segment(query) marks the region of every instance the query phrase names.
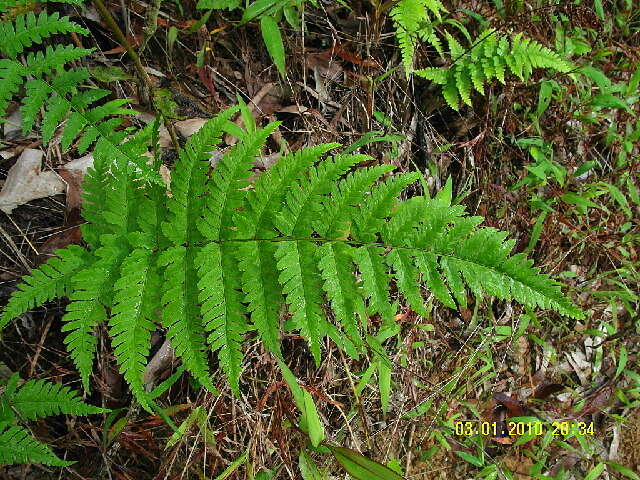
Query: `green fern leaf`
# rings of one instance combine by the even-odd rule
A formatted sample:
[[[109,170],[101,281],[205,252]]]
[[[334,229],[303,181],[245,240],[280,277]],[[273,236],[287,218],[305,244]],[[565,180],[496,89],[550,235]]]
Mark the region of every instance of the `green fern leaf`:
[[[33,52],[28,54],[26,60],[28,74],[32,75],[37,78],[39,78],[46,74],[51,74],[54,70],[59,69],[68,62],[84,57],[93,51],[93,49],[84,49],[78,48],[72,45],[56,45],[47,47],[45,52]]]
[[[523,81],[530,77],[534,68],[548,68],[567,73],[573,67],[570,63],[560,58],[558,54],[521,34],[514,35],[512,39],[504,35],[499,37],[494,31],[481,33],[478,38],[471,42],[471,47],[467,55],[455,38],[448,33],[446,34],[453,63],[452,67],[439,69],[431,68],[416,71],[417,75],[443,86],[442,90],[443,96],[448,105],[457,110],[460,99],[467,105],[472,106],[470,94],[472,86],[483,95],[485,83],[495,78],[504,85],[507,69]]]
[[[437,256],[430,252],[421,251],[416,253],[416,257],[415,264],[422,276],[422,280],[433,294],[441,303],[450,308],[455,308],[455,304],[448,288],[443,281],[440,269],[437,260]]]
[[[12,295],[0,318],[0,329],[7,325],[11,320],[26,312],[51,300],[63,296],[67,292],[72,276],[88,261],[88,257],[83,249],[74,244],[64,249],[55,251],[56,257],[51,258],[48,262],[35,269],[27,276],[23,277],[24,283],[17,286],[19,290]]]
[[[391,277],[383,257],[384,249],[381,247],[367,245],[356,248],[353,257],[361,272],[364,290],[369,301],[369,309],[368,313],[372,315],[379,313],[385,325],[390,325],[394,324],[394,309],[392,305],[389,301],[389,284]]]
[[[201,304],[201,309],[205,332],[209,334],[208,342],[213,352],[217,352],[219,362],[226,374],[233,392],[239,397],[239,380],[241,373],[243,334],[249,329],[243,315],[245,310],[241,294],[238,290],[233,268],[237,266],[230,248],[211,242],[200,250],[197,259],[199,280],[198,285],[200,292],[198,298]],[[265,293],[256,287],[248,296],[247,300],[251,308],[257,309],[257,301],[250,297],[263,295]],[[277,304],[277,298],[266,297],[261,305],[267,310]],[[260,259],[257,254],[255,258],[247,256],[246,263],[260,267]],[[267,331],[272,334],[278,330],[270,327]],[[277,342],[274,337],[270,343]],[[252,253],[245,250],[244,254]],[[265,343],[269,343],[265,338]],[[253,247],[257,246],[254,242]]]
[[[62,319],[64,323],[61,332],[69,332],[64,341],[71,356],[81,376],[85,390],[89,391],[89,379],[93,369],[93,362],[97,341],[93,333],[95,327],[106,319],[105,305],[112,305],[113,286],[117,278],[120,266],[128,251],[123,245],[119,245],[116,238],[112,237],[107,245],[95,251],[99,259],[73,277],[72,282],[74,289],[69,296],[70,302]]]
[[[132,392],[145,408],[149,409],[148,403],[145,401],[144,374],[151,344],[151,332],[156,329],[153,322],[155,305],[149,302],[154,293],[150,288],[153,284],[149,279],[153,277],[154,261],[154,254],[149,250],[139,248],[133,251],[123,260],[120,270],[120,277],[115,284],[114,304],[109,321],[110,334],[115,355],[123,375],[130,387]]]
[[[400,192],[408,186],[416,181],[420,176],[417,172],[413,172],[394,176],[373,190],[363,203],[359,211],[354,217],[354,222],[356,227],[353,231],[354,238],[363,242],[369,242],[377,240],[375,232],[379,232],[382,228],[385,218],[389,216],[396,204],[396,199]]]
[[[356,282],[353,260],[353,247],[341,242],[328,242],[319,248],[317,253],[319,258],[318,266],[323,280],[323,288],[329,299],[337,321],[339,322],[350,341],[359,347],[363,344],[356,316],[358,314],[365,319],[363,299]]]
[[[87,415],[107,412],[107,410],[84,403],[78,395],[68,387],[42,380],[29,380],[20,387],[17,392],[7,398],[9,405],[17,410],[21,417],[27,420],[34,420],[59,414],[80,415]]]
[[[398,41],[405,70],[408,74],[412,71],[415,48],[415,43],[419,38],[430,43],[440,54],[442,51],[442,46],[433,28],[432,23],[441,20],[441,14],[447,12],[440,0],[399,0],[391,10],[390,15],[394,22],[396,29],[396,36]]]
[[[206,207],[202,220],[197,224],[204,237],[210,240],[218,240],[222,238],[230,238],[233,233],[229,230],[233,223],[233,218],[238,208],[242,206],[246,191],[242,189],[248,185],[247,179],[251,174],[254,158],[260,151],[265,140],[278,126],[279,122],[273,122],[263,129],[250,133],[227,154],[221,160],[214,171],[212,179],[212,189],[206,200]]]
[[[17,93],[22,83],[23,77],[27,76],[27,72],[23,65],[15,61],[4,59],[0,59],[0,84],[2,85],[2,89],[0,89],[0,116],[5,117],[9,100]]]
[[[188,235],[193,238],[197,233],[194,228],[203,211],[205,201],[201,198],[205,190],[206,174],[209,168],[209,154],[220,140],[224,126],[235,110],[229,109],[223,113],[210,120],[197,132],[192,136],[182,152],[176,166],[171,184],[172,198],[167,204],[170,214],[170,220],[163,225],[163,232],[176,246],[185,243]]]
[[[402,294],[411,308],[420,315],[427,316],[428,314],[424,306],[424,300],[420,292],[418,280],[418,270],[414,263],[412,253],[403,249],[393,249],[387,257],[388,264],[394,269],[396,282],[398,289]]]
[[[14,59],[27,48],[33,45],[42,43],[42,40],[56,34],[73,32],[83,34],[88,34],[88,31],[72,21],[67,17],[60,17],[57,12],[50,14],[42,10],[37,17],[32,11],[25,14],[17,15],[14,22],[4,22],[0,23],[0,51],[9,57]]]
[[[352,220],[357,212],[356,206],[361,204],[368,195],[372,185],[383,175],[393,170],[394,166],[386,165],[361,169],[349,175],[334,186],[330,197],[323,202],[323,211],[314,225],[315,230],[323,237],[330,239],[346,238],[349,234]],[[365,161],[371,158],[363,155],[360,161]]]
[[[194,264],[195,256],[194,247],[174,246],[161,253],[158,264],[165,267],[164,286],[164,293],[162,297],[164,326],[168,328],[167,335],[176,354],[184,363],[187,368],[202,385],[211,391],[214,390],[209,371],[204,342],[204,329],[202,321],[199,315],[198,301],[197,274]]]
[[[237,238],[268,238],[274,236],[273,225],[275,214],[279,210],[286,191],[321,155],[338,146],[338,144],[329,144],[308,148],[283,157],[257,180],[252,191],[247,194],[244,209],[236,213],[234,220],[238,227]],[[265,346],[270,350],[278,353],[280,349],[279,345],[280,317],[279,313],[282,294],[277,273],[276,246],[269,242],[239,242],[236,253],[242,275],[242,288],[247,296],[252,322],[256,327]]]
[[[278,260],[277,266],[281,272],[279,279],[291,311],[293,323],[302,333],[307,340],[317,365],[320,363],[320,339],[326,334],[325,319],[321,306],[323,301],[321,294],[322,289],[321,278],[314,260],[316,247],[313,242],[292,240],[278,243],[276,255]]]
[[[468,71],[467,70],[466,65],[461,64],[456,67],[454,76],[460,97],[465,104],[472,106],[470,95],[471,91],[471,79]]]
[[[34,439],[28,430],[19,426],[12,426],[8,427],[0,428],[0,465],[8,465],[30,463],[39,463],[52,466],[68,466],[75,463],[59,459],[50,449],[47,445],[41,443]]]

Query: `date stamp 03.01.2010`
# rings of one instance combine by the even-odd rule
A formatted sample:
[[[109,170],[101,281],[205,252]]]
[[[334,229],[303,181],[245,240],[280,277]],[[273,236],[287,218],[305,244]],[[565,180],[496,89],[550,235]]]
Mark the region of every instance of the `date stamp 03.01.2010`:
[[[454,431],[456,435],[463,436],[472,436],[476,435],[496,437],[499,436],[541,436],[549,433],[554,436],[581,435],[581,436],[594,435],[594,426],[592,422],[570,421],[540,422],[520,421],[490,422],[486,421],[467,421],[454,421]]]

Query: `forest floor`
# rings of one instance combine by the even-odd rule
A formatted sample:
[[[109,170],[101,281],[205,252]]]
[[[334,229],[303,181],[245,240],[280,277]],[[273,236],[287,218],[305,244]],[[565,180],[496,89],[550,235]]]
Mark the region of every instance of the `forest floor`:
[[[498,300],[473,301],[458,312],[430,302],[426,319],[405,307],[397,318],[403,327],[395,349],[389,412],[382,412],[375,374],[367,379],[369,359],[352,360],[327,340],[320,366],[316,367],[303,341],[293,336],[283,339],[283,351],[296,377],[312,389],[329,438],[395,469],[408,479],[499,478],[640,478],[640,371],[639,268],[638,139],[640,101],[626,101],[627,109],[595,104],[566,75],[535,73],[530,83],[489,84],[472,106],[453,111],[429,82],[403,73],[391,24],[381,4],[357,2],[346,9],[341,2],[306,3],[303,33],[282,24],[287,76],[281,77],[265,47],[256,21],[239,26],[239,11],[214,10],[203,27],[192,28],[207,10],[195,10],[195,0],[162,1],[157,31],[140,57],[149,75],[173,110],[181,139],[191,127],[243,98],[260,126],[274,119],[282,121],[279,131],[289,150],[325,142],[352,143],[372,129],[386,134],[390,141],[367,144],[361,151],[402,171],[421,171],[433,195],[452,177],[455,198],[472,214],[485,217],[485,224],[505,231],[517,242],[513,251],[529,253],[536,265],[565,284],[564,292],[588,314],[583,321],[572,320],[547,311],[532,312]],[[208,427],[187,429],[180,441],[165,449],[173,432],[161,418],[142,412],[131,418],[114,415],[99,420],[62,416],[32,424],[34,434],[77,463],[62,473],[38,465],[0,468],[0,479],[93,478],[133,479],[300,478],[298,453],[305,440],[288,424],[294,403],[282,381],[277,364],[258,343],[249,344],[243,366],[242,399],[235,398],[219,375],[219,396],[196,389],[185,375],[160,399],[178,425],[197,407],[205,409]],[[551,4],[540,11],[521,1],[522,8],[500,18],[494,2],[454,1],[452,18],[467,19],[463,9],[475,10],[484,20],[505,22],[551,48],[587,44],[586,52],[571,58],[578,63],[591,62],[615,84],[626,85],[640,64],[640,37],[637,11],[619,25],[617,2],[597,2],[612,10],[603,19]],[[78,183],[66,177],[72,191],[29,201],[0,217],[0,304],[4,304],[21,277],[59,247],[78,241]],[[17,371],[24,378],[44,378],[82,389],[59,332],[65,302],[56,302],[25,315],[5,329],[0,340],[0,378]],[[141,121],[150,116],[139,96],[131,61],[92,7],[82,10],[73,7],[67,12],[89,29],[91,36],[73,40],[97,49],[92,59],[96,85],[111,89],[114,97],[129,98]],[[98,361],[88,402],[125,412],[131,400],[115,363],[105,331],[98,331]],[[517,437],[466,436],[456,429],[455,420],[492,421],[505,413],[545,417],[545,434],[518,445]],[[110,1],[107,5],[135,47],[141,42],[147,3]],[[0,167],[0,186],[24,148],[43,148],[38,136],[11,132],[6,123]],[[54,143],[47,146],[43,170],[58,172],[79,154],[63,151]],[[332,459],[318,453],[312,456],[327,473],[318,478],[347,479]],[[539,116],[541,84],[552,81],[555,93]],[[585,432],[563,436],[559,423],[584,422]],[[418,50],[416,64],[429,65],[435,54],[426,48]],[[170,165],[175,155],[165,138],[165,162]],[[571,32],[560,39],[559,27]],[[228,476],[218,476],[231,465]]]

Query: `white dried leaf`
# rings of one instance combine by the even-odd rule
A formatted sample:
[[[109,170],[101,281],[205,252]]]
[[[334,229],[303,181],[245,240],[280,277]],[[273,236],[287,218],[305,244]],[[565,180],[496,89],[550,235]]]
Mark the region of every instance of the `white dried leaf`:
[[[44,152],[34,149],[25,149],[8,173],[7,178],[0,193],[0,210],[9,214],[18,206],[35,199],[47,197],[65,192],[66,186],[62,179],[54,171],[41,171]]]

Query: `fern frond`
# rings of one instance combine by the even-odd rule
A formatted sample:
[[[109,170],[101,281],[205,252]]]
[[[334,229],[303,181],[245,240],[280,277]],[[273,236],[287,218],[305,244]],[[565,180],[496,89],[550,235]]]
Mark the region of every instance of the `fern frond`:
[[[309,167],[319,159],[321,155],[340,145],[337,144],[325,144],[305,149],[283,157],[257,180],[252,191],[247,194],[244,209],[236,213],[234,221],[238,226],[237,234],[238,238],[266,238],[275,237],[274,220],[289,187],[303,175]],[[238,244],[236,254],[242,274],[242,287],[246,295],[252,320],[267,348],[272,351],[279,352],[280,317],[279,313],[282,294],[277,274],[276,245],[269,242],[243,242]]]
[[[513,299],[524,305],[555,310],[564,315],[576,318],[581,317],[581,312],[563,297],[558,284],[532,266],[533,262],[523,254],[509,255],[515,244],[514,240],[506,241],[506,234],[491,228],[483,228],[472,233],[456,247],[454,252],[446,256],[447,269],[451,272],[459,272],[472,292],[479,297],[492,296],[505,300]]]
[[[320,201],[322,196],[330,192],[334,182],[351,167],[363,158],[358,155],[339,155],[321,163],[318,167],[310,169],[308,177],[302,179],[292,186],[286,197],[286,203],[275,219],[276,227],[286,236],[308,237],[313,229],[313,223],[320,211]]]
[[[571,63],[561,58],[557,53],[535,41],[525,37],[519,33],[510,38],[504,35],[499,37],[494,30],[480,34],[466,53],[454,37],[447,33],[451,58],[454,62],[454,66],[447,68],[429,68],[415,71],[416,74],[443,86],[442,93],[448,105],[457,110],[461,99],[467,105],[472,106],[470,93],[472,86],[480,93],[484,94],[484,85],[494,79],[504,84],[507,71],[524,81],[529,78],[535,68],[546,68],[565,73],[570,71],[573,67]]]
[[[383,175],[393,170],[394,166],[386,165],[380,165],[375,167],[359,169],[334,185],[331,195],[323,204],[323,211],[314,224],[314,228],[322,237],[330,239],[344,238],[348,236],[352,220],[357,211],[355,207],[359,205],[366,197],[372,185]],[[362,155],[361,159],[366,161],[369,157]]]
[[[52,452],[48,446],[35,440],[27,429],[20,426],[11,426],[9,427],[0,428],[0,465],[8,465],[28,463],[39,463],[52,466],[68,466],[74,463],[60,459]]]
[[[198,224],[199,229],[207,240],[218,240],[232,237],[230,227],[233,226],[233,218],[238,208],[240,208],[247,193],[243,188],[248,185],[248,179],[251,174],[254,158],[260,151],[266,139],[278,126],[280,122],[273,122],[264,128],[248,134],[244,139],[236,144],[220,161],[213,172],[211,189],[206,199],[204,214]]]
[[[71,245],[66,248],[55,252],[56,256],[36,269],[32,270],[28,276],[23,277],[24,282],[17,286],[19,290],[12,295],[0,318],[0,329],[7,325],[11,320],[26,312],[51,300],[63,296],[68,291],[72,276],[88,262],[88,256],[82,247]]]
[[[86,415],[102,413],[108,410],[87,404],[73,391],[69,387],[42,380],[29,380],[19,387],[16,393],[8,397],[8,403],[17,410],[21,417],[27,420],[34,420],[59,414],[80,415]]]
[[[391,278],[388,268],[384,261],[383,255],[384,248],[370,245],[364,245],[355,250],[353,257],[361,272],[364,289],[366,296],[369,301],[369,307],[368,312],[370,315],[379,314],[385,325],[390,325],[394,324],[394,318],[395,311],[394,307],[389,300],[389,285]]]
[[[278,300],[280,290],[275,274],[274,246],[243,244],[234,245],[222,243],[220,250],[215,249],[215,256],[207,261],[215,262],[210,266],[216,273],[217,286],[220,290],[216,296],[212,291],[203,291],[203,298],[213,299],[213,305],[208,306],[206,319],[209,323],[205,327],[210,333],[209,339],[213,349],[219,351],[218,358],[231,381],[232,390],[238,395],[238,380],[242,355],[239,341],[248,328],[243,316],[245,312],[241,291],[243,287],[247,295],[248,307],[253,323],[262,337],[266,347],[274,351],[279,351],[279,331]],[[207,196],[204,216],[197,225],[207,240],[216,241],[227,239],[236,235],[231,228],[239,208],[243,205],[247,192],[240,189],[246,186],[254,160],[266,139],[279,124],[273,123],[264,128],[246,135],[218,164],[212,176],[212,189]],[[211,275],[200,269],[201,284]],[[265,276],[265,267],[269,273]]]
[[[351,342],[358,348],[363,344],[356,315],[360,315],[360,319],[365,319],[365,310],[362,296],[358,288],[353,261],[353,247],[341,242],[327,242],[319,248],[317,254],[319,258],[318,265],[323,281],[323,289],[331,303],[336,319],[341,326]]]
[[[170,213],[169,220],[163,224],[163,232],[176,246],[186,242],[189,235],[193,239],[198,232],[195,228],[204,208],[204,200],[202,196],[205,190],[206,174],[209,168],[209,154],[220,141],[224,126],[233,113],[234,109],[229,109],[210,120],[196,133],[189,140],[176,163],[176,169],[171,181],[171,188],[172,196],[167,206]]]
[[[56,34],[73,32],[81,34],[89,34],[88,30],[73,22],[67,17],[60,17],[57,12],[49,14],[44,10],[37,16],[32,12],[19,15],[15,18],[14,23],[10,22],[4,22],[0,23],[0,52],[14,59],[27,48],[33,45],[42,43],[42,40]]]
[[[26,67],[28,74],[32,75],[37,78],[53,73],[53,71],[59,69],[70,61],[79,59],[91,53],[94,49],[84,49],[76,47],[72,45],[56,45],[47,47],[45,52],[32,52],[27,55],[26,62]]]
[[[355,239],[365,242],[370,242],[376,240],[376,232],[380,231],[386,217],[390,214],[396,203],[396,197],[409,185],[415,182],[419,177],[418,172],[412,172],[395,176],[374,189],[365,200],[357,213],[354,217],[354,224],[353,235]]]
[[[420,291],[418,279],[419,277],[419,271],[415,264],[412,253],[406,250],[400,249],[394,249],[389,254],[386,259],[389,265],[395,272],[394,276],[400,293],[402,294],[411,308],[420,315],[427,316],[427,312],[424,306],[424,300]]]

